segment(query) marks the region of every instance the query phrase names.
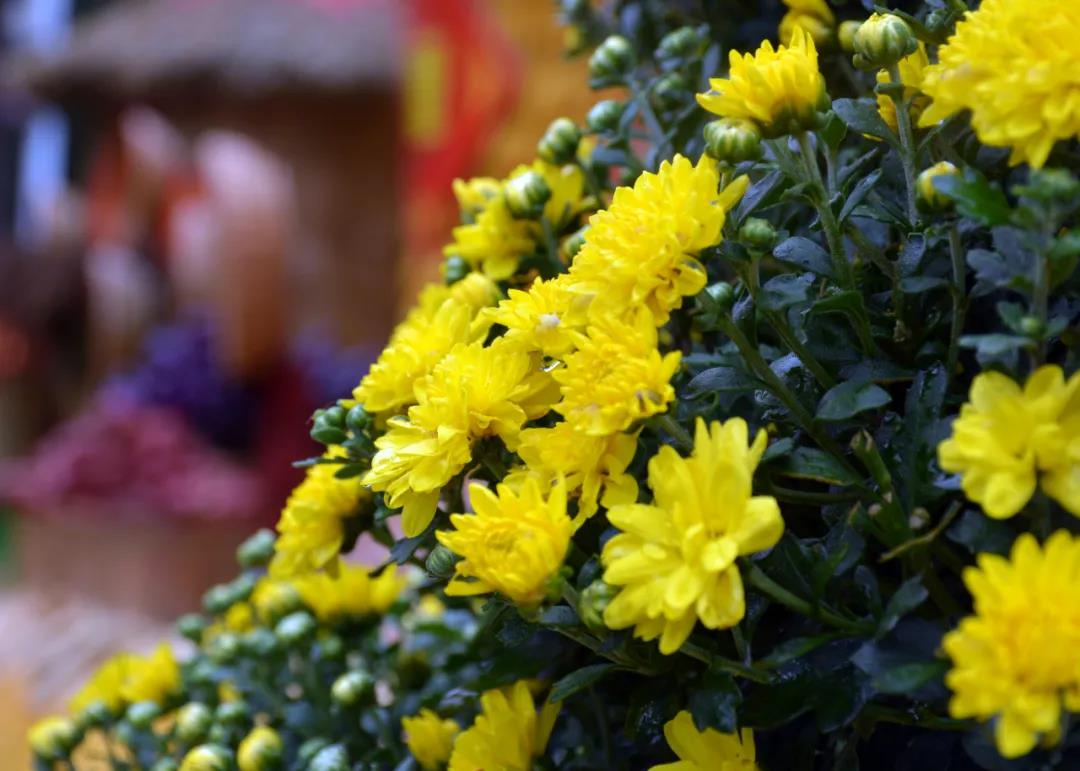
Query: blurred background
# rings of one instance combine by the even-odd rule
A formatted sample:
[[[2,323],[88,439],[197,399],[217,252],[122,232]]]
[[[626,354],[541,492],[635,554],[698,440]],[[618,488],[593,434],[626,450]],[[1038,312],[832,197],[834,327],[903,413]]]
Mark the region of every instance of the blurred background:
[[[116,648],[144,649],[171,633],[170,620],[197,607],[203,589],[234,573],[234,546],[258,526],[271,526],[298,473],[290,464],[317,451],[304,426],[312,410],[348,393],[360,378],[420,285],[435,276],[441,248],[458,216],[449,183],[457,176],[502,175],[533,158],[536,141],[551,119],[564,114],[580,120],[591,101],[582,60],[565,60],[553,0],[3,0],[0,4],[0,758],[24,768],[24,730],[34,718],[58,707],[94,666]]]

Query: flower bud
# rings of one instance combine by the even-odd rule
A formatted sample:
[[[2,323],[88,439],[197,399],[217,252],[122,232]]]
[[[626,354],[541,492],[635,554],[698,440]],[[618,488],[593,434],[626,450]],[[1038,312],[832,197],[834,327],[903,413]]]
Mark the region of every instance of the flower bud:
[[[515,218],[523,218],[534,219],[542,215],[544,204],[550,199],[551,191],[547,183],[539,173],[529,170],[518,175],[509,180],[505,185],[504,192],[508,209]]]
[[[215,711],[215,719],[219,724],[235,726],[242,725],[249,720],[251,712],[250,708],[246,702],[240,699],[220,703]]]
[[[203,608],[209,613],[217,615],[225,612],[234,602],[233,595],[229,585],[225,584],[219,584],[212,587],[203,595],[202,602]]]
[[[268,564],[274,553],[274,545],[276,537],[272,530],[265,528],[261,528],[238,546],[236,552],[236,558],[239,565],[246,568],[262,567]]]
[[[345,652],[345,642],[339,635],[333,634],[329,634],[319,639],[319,648],[320,654],[323,658],[333,660],[341,658]]]
[[[481,309],[496,304],[500,297],[500,291],[496,283],[484,273],[477,271],[472,271],[451,286],[451,296],[456,300],[475,309]]]
[[[615,132],[625,111],[625,104],[612,99],[606,99],[598,102],[590,109],[586,117],[586,123],[591,132],[598,133]]]
[[[259,618],[268,625],[274,625],[286,616],[298,610],[302,610],[303,605],[300,595],[292,584],[282,581],[272,581],[261,585],[258,591],[252,598]]]
[[[761,136],[756,124],[744,119],[722,119],[708,123],[704,130],[706,153],[715,160],[732,165],[745,161],[758,159],[761,154]]]
[[[37,758],[49,762],[65,759],[76,745],[80,738],[76,724],[70,719],[58,716],[43,718],[31,727],[28,734],[28,741],[32,751]]]
[[[188,702],[177,711],[174,729],[175,736],[181,743],[190,745],[200,741],[206,736],[213,722],[213,713],[207,705],[199,702]]]
[[[776,230],[768,220],[752,217],[747,219],[740,228],[738,235],[740,240],[747,245],[763,251],[772,249],[777,237]]]
[[[297,761],[300,768],[307,768],[307,764],[323,749],[330,745],[330,741],[322,737],[314,737],[303,742],[297,750]]]
[[[206,742],[211,744],[231,747],[235,742],[234,731],[227,726],[219,724],[213,724],[206,738]]]
[[[601,579],[597,579],[588,585],[581,593],[578,605],[578,614],[585,625],[594,631],[603,631],[607,628],[603,620],[604,610],[617,595],[620,589],[607,583]]]
[[[274,632],[278,639],[287,646],[294,646],[309,639],[313,635],[317,625],[311,614],[306,611],[297,611],[290,614],[277,623]]]
[[[706,27],[697,27],[685,26],[671,31],[662,38],[656,51],[657,58],[662,59],[693,58],[700,56],[707,46],[709,41]]]
[[[227,585],[228,586],[231,598],[230,607],[235,604],[247,601],[251,596],[254,590],[257,580],[253,574],[249,573],[243,573]]]
[[[156,702],[150,701],[140,701],[129,706],[125,715],[125,719],[135,728],[142,731],[148,730],[151,726],[153,722],[161,713],[161,708]]]
[[[158,759],[150,768],[149,771],[178,771],[179,765],[175,759],[168,757]]]
[[[1044,322],[1037,317],[1028,315],[1020,319],[1019,329],[1023,334],[1033,338],[1040,338],[1045,334],[1046,326]]]
[[[561,251],[564,258],[567,262],[571,262],[585,244],[586,241],[585,236],[589,229],[589,225],[585,225],[565,238],[561,246]]]
[[[322,748],[312,758],[307,767],[307,771],[349,771],[349,758],[344,746],[340,744],[334,744]]]
[[[854,52],[854,38],[857,31],[861,25],[861,22],[851,20],[842,22],[839,26],[837,35],[840,46],[843,51],[850,54]]]
[[[888,69],[917,49],[917,41],[908,24],[901,18],[892,14],[883,14],[873,13],[855,32],[853,38],[854,55],[853,60],[855,66],[861,69]]]
[[[468,262],[458,255],[451,255],[444,262],[442,268],[443,275],[446,283],[452,284],[464,278],[472,269]]]
[[[180,765],[180,771],[229,771],[232,764],[232,753],[224,746],[216,744],[203,744],[192,749],[185,755]]]
[[[89,728],[105,726],[112,722],[115,716],[106,704],[100,700],[95,700],[86,705],[78,715],[76,721],[80,730],[85,730]]]
[[[589,61],[589,73],[590,79],[598,84],[615,84],[624,82],[626,76],[634,67],[636,63],[636,57],[631,43],[624,37],[617,35],[611,35],[601,43],[592,55]]]
[[[677,72],[670,72],[659,79],[653,86],[653,94],[660,107],[664,109],[671,109],[686,101],[690,93],[689,83],[683,75]]]
[[[257,726],[240,742],[236,757],[239,771],[271,771],[280,767],[282,763],[283,751],[283,743],[281,738],[275,730],[267,726]]]
[[[348,429],[354,433],[362,433],[370,427],[373,421],[371,416],[365,409],[362,404],[357,404],[350,408],[346,416],[346,425]]]
[[[432,549],[427,558],[425,565],[427,572],[434,577],[444,579],[450,578],[455,573],[455,565],[459,559],[457,555],[445,546],[441,544],[437,544]]]
[[[335,702],[343,706],[354,706],[366,699],[373,693],[374,681],[370,674],[359,669],[345,673],[336,679],[331,688],[331,695]]]
[[[186,614],[179,619],[176,626],[180,635],[189,640],[197,644],[201,642],[202,636],[207,626],[207,622],[205,618],[198,614]]]
[[[279,643],[277,638],[271,630],[262,627],[249,630],[240,640],[242,650],[253,658],[264,658],[274,655],[279,649]]]
[[[313,421],[310,435],[315,441],[325,445],[341,444],[349,438],[344,429],[344,411],[336,406],[326,410],[316,410],[313,416]],[[331,412],[332,410],[341,412],[339,421],[337,412]]]
[[[925,208],[933,210],[943,210],[949,208],[952,204],[952,200],[936,189],[933,182],[937,178],[958,175],[959,171],[954,165],[946,161],[942,161],[922,171],[916,181],[916,189],[919,203]]]
[[[734,302],[734,290],[729,283],[721,281],[708,286],[696,299],[696,307],[702,318],[704,324],[710,327],[717,326],[720,320],[729,316]]]
[[[221,665],[230,663],[236,659],[240,652],[240,643],[239,638],[236,634],[229,632],[222,632],[213,638],[207,648],[206,653],[209,660],[216,664]]]
[[[537,144],[537,154],[540,159],[555,165],[569,163],[574,160],[581,137],[580,129],[574,122],[565,117],[555,118]]]

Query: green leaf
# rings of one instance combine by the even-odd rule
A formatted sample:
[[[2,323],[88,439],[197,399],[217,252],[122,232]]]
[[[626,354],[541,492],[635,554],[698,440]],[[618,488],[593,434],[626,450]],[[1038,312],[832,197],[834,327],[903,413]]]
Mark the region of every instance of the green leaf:
[[[930,475],[937,444],[943,438],[940,417],[947,383],[944,368],[940,363],[927,370],[920,370],[916,375],[906,395],[903,421],[889,448],[896,462],[896,478],[904,507],[908,510],[928,496],[922,492],[930,488]]]
[[[775,441],[770,442],[762,456],[760,462],[762,464],[766,464],[783,457],[791,454],[795,447],[793,438],[788,437],[784,437]]]
[[[838,222],[842,225],[851,214],[857,205],[859,205],[881,177],[882,171],[878,169],[869,174],[857,183],[847,196],[844,204],[838,216]]]
[[[835,639],[836,634],[824,634],[815,636],[794,638],[786,640],[778,645],[765,657],[757,660],[755,664],[763,667],[770,668],[779,666],[804,655]]]
[[[911,612],[924,602],[929,595],[922,583],[920,576],[915,576],[903,582],[886,604],[886,608],[878,627],[877,636],[882,636],[891,630],[903,616]]]
[[[824,141],[827,146],[834,150],[838,149],[844,138],[847,132],[845,125],[834,112],[829,112],[826,117],[824,125],[819,131],[819,135]]]
[[[751,185],[740,201],[735,211],[734,222],[738,223],[754,212],[767,198],[770,194],[778,188],[785,177],[781,171],[772,171],[760,180]]]
[[[829,256],[825,249],[809,239],[802,237],[793,237],[785,240],[774,248],[773,255],[776,259],[812,272],[822,277],[832,277],[832,268]]]
[[[540,623],[547,627],[558,628],[570,628],[583,626],[575,610],[567,605],[557,605],[546,609],[541,615],[540,619]]]
[[[775,466],[779,474],[795,478],[807,479],[842,486],[860,485],[862,481],[831,455],[817,448],[799,447]]]
[[[713,367],[702,372],[692,378],[686,387],[686,396],[692,399],[707,393],[738,392],[750,391],[760,387],[760,381],[748,374],[732,367]]]
[[[869,382],[849,381],[836,385],[824,394],[817,407],[817,418],[826,421],[838,421],[848,419],[862,412],[879,408],[889,403],[892,399],[887,392],[879,386]]]
[[[617,667],[614,663],[607,662],[587,666],[570,673],[553,684],[548,700],[549,703],[554,704],[562,701],[574,694],[598,682]]]
[[[981,335],[968,335],[960,337],[958,342],[961,347],[972,348],[976,349],[980,355],[993,357],[1022,348],[1030,344],[1030,339],[1024,336],[996,333]]]
[[[988,182],[983,175],[973,168],[967,167],[962,175],[943,175],[933,178],[933,184],[936,190],[954,202],[957,210],[962,215],[990,226],[1008,224],[1012,212],[1004,193],[1000,188]]]
[[[404,564],[408,561],[419,547],[427,541],[432,540],[431,537],[439,522],[439,517],[435,517],[424,531],[420,534],[411,538],[406,538],[396,541],[390,550],[390,557],[399,565]]]
[[[924,256],[926,252],[926,237],[920,234],[912,234],[903,245],[896,262],[899,275],[906,277],[912,277],[918,274]]]
[[[960,519],[946,531],[946,538],[963,546],[972,554],[989,553],[1004,555],[1009,552],[1015,537],[1013,530],[1004,522],[991,519],[979,511],[967,510],[961,515]]]
[[[759,305],[766,310],[779,311],[807,300],[810,286],[813,280],[813,275],[807,274],[785,274],[774,277],[763,285],[758,296]]]
[[[886,140],[890,142],[895,142],[895,136],[880,116],[878,112],[876,100],[866,99],[838,99],[833,102],[833,110],[849,129],[858,133]]]
[[[701,731],[711,728],[723,733],[734,733],[738,725],[736,709],[742,700],[742,695],[736,683],[729,673],[710,669],[704,676],[699,686],[692,691],[689,698],[688,707],[697,729]]]
[[[922,276],[913,276],[901,280],[899,286],[902,293],[909,294],[917,294],[948,285],[948,281],[944,278],[940,277]]]
[[[937,660],[926,662],[914,662],[897,666],[873,676],[872,683],[876,691],[887,694],[903,695],[912,693],[928,683],[941,679],[948,668],[947,662],[943,660]]]

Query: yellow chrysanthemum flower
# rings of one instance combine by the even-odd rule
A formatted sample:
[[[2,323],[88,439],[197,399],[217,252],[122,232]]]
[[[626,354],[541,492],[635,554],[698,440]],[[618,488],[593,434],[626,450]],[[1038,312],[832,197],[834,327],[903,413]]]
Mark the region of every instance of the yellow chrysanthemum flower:
[[[106,660],[70,700],[68,705],[71,712],[77,714],[93,703],[100,702],[113,713],[119,712],[125,705],[123,690],[135,656],[129,653],[119,653]]]
[[[750,729],[742,729],[739,734],[725,734],[713,729],[698,731],[689,712],[684,710],[664,725],[664,733],[668,744],[680,760],[676,762],[652,766],[649,771],[758,771],[753,733]]]
[[[260,621],[265,624],[270,625],[294,610],[299,606],[300,598],[295,586],[289,581],[277,580],[265,575],[256,584],[250,599],[250,603]]]
[[[976,567],[966,568],[963,578],[973,598],[974,615],[964,618],[956,629],[946,635],[942,646],[954,663],[945,681],[953,692],[949,714],[958,718],[995,719],[995,737],[999,752],[1009,759],[1029,753],[1039,741],[1057,742],[1061,709],[1080,713],[1080,671],[1075,658],[1080,645],[1080,602],[1074,589],[1080,581],[1080,540],[1061,530],[1049,538],[1042,548],[1031,534],[1023,534],[1015,541],[1009,558],[980,553]]]
[[[521,259],[535,248],[531,221],[514,219],[502,195],[489,202],[472,223],[461,225],[453,229],[454,242],[444,247],[444,256],[459,256],[476,270],[481,271],[494,280],[502,280],[510,277],[516,270]]]
[[[467,180],[455,179],[452,184],[452,189],[460,210],[466,219],[473,219],[494,199],[502,194],[502,186],[499,180],[489,177],[480,177]]]
[[[706,285],[706,270],[695,257],[701,250],[720,242],[726,214],[747,189],[748,179],[741,176],[720,192],[717,163],[705,155],[695,164],[678,154],[671,162],[664,161],[657,173],[644,172],[631,187],[617,188],[610,207],[591,216],[583,247],[574,258],[566,284],[574,291],[592,298],[594,312],[603,315],[622,315],[644,305],[651,311],[658,326],[666,322],[671,311],[681,306],[684,297],[696,294]]]
[[[369,496],[358,478],[339,479],[334,475],[340,467],[336,464],[317,464],[306,469],[304,480],[292,491],[283,509],[276,527],[279,535],[275,543],[275,553],[269,568],[270,574],[277,579],[288,578],[323,569],[336,570],[338,555],[344,536],[343,520],[353,514],[362,500]],[[332,448],[329,454],[333,455],[339,451]]]
[[[746,119],[756,123],[764,137],[770,138],[802,132],[813,128],[818,122],[817,113],[828,108],[829,102],[824,79],[818,68],[818,58],[813,38],[800,27],[794,28],[788,45],[781,45],[775,49],[769,41],[764,41],[755,54],[742,54],[732,51],[729,56],[729,77],[710,79],[711,92],[697,95],[698,102],[705,109],[722,117]]]
[[[627,430],[634,421],[665,411],[675,395],[669,381],[679,367],[680,352],[670,352],[662,356],[657,348],[657,332],[650,314],[643,310],[629,323],[613,318],[602,318],[589,325],[587,336],[577,335],[578,350],[566,357],[565,367],[555,370],[552,375],[560,385],[563,398],[554,408],[579,432],[592,436],[606,436]]]
[[[457,344],[470,342],[479,336],[471,324],[478,308],[451,295],[451,288],[440,285],[431,285],[423,291],[418,304],[397,327],[378,359],[353,392],[353,398],[365,407],[368,412],[377,413],[396,411],[415,402],[414,387],[416,382],[429,374],[433,367]],[[496,298],[490,297],[489,304],[494,302]]]
[[[968,499],[981,505],[988,516],[999,519],[1013,516],[1028,502],[1036,488],[1038,470],[1051,470],[1060,465],[1063,449],[1062,432],[1058,423],[1070,398],[1080,387],[1080,376],[1075,375],[1066,383],[1061,367],[1050,365],[1037,369],[1022,387],[1005,375],[995,372],[983,372],[973,380],[968,402],[964,404],[952,427],[952,435],[938,446],[938,464],[947,472],[961,474],[961,487]]]
[[[542,160],[536,160],[530,165],[519,166],[507,177],[508,181],[528,171],[534,171],[542,177],[550,190],[550,197],[544,205],[542,215],[552,226],[556,232],[564,228],[596,203],[585,193],[585,178],[582,169],[578,165],[570,164],[561,166],[548,163]],[[535,235],[537,226],[532,226]]]
[[[455,530],[436,532],[439,542],[464,558],[455,565],[455,576],[445,589],[448,596],[471,596],[495,591],[524,606],[535,606],[544,598],[549,581],[562,566],[574,530],[566,509],[566,486],[561,480],[544,495],[544,489],[536,479],[526,479],[518,493],[506,485],[498,485],[497,495],[481,485],[470,485],[469,494],[474,514],[453,514],[450,519]]]
[[[1039,169],[1045,162],[1055,142],[1080,135],[1080,69],[1076,64],[1080,56],[1080,4],[1055,0],[985,0],[976,11],[970,12],[958,23],[954,35],[938,51],[938,63],[926,69],[921,89],[934,100],[921,116],[920,125],[929,126],[962,110],[971,110],[971,124],[984,144],[1011,148],[1010,164],[1025,162]]]
[[[904,86],[903,97],[910,101],[909,112],[913,122],[917,121],[930,100],[920,90],[924,71],[930,65],[924,44],[920,41],[915,52],[900,60],[898,67],[901,81]],[[892,98],[884,94],[877,94],[878,113],[887,125],[896,132],[898,126],[895,105]],[[876,82],[882,84],[892,82],[888,70],[879,70],[876,76]]]
[[[831,40],[836,28],[836,17],[824,0],[783,0],[785,6],[789,9],[781,21],[779,27],[779,39],[782,44],[789,45],[796,28],[801,28],[810,35],[817,46],[824,46]]]
[[[669,446],[664,446],[649,462],[649,483],[654,495],[654,504],[615,506],[608,511],[608,520],[622,531],[606,543],[602,555],[605,582],[623,588],[605,610],[604,623],[615,630],[634,626],[636,636],[648,640],[660,637],[660,652],[675,653],[690,634],[697,620],[709,629],[728,628],[739,622],[745,614],[744,590],[735,558],[772,548],[781,537],[784,526],[778,504],[772,496],[752,496],[752,475],[767,443],[765,431],[759,431],[753,443],[748,445],[748,427],[740,417],[707,425],[699,417],[692,457],[683,458]]]
[[[564,421],[550,428],[535,428],[523,430],[517,453],[526,465],[523,470],[509,474],[505,482],[513,486],[519,484],[528,476],[536,477],[544,486],[550,486],[559,478],[564,479],[568,493],[580,491],[578,513],[574,520],[576,526],[596,513],[600,502],[607,508],[621,504],[632,503],[637,499],[638,487],[635,478],[625,472],[637,449],[637,433],[629,434],[618,433],[609,436],[597,437],[583,434]]]
[[[280,735],[271,727],[264,725],[258,725],[253,728],[239,744],[236,753],[236,763],[238,771],[270,771],[279,767],[281,762],[284,744]]]
[[[228,608],[224,616],[224,628],[233,633],[242,633],[250,630],[254,624],[254,615],[252,607],[249,603],[245,602],[235,603]]]
[[[485,314],[493,322],[508,327],[504,337],[520,344],[527,349],[541,352],[546,356],[560,358],[574,349],[574,332],[583,331],[587,321],[589,299],[573,291],[567,274],[548,281],[539,278],[534,281],[527,291],[509,289],[508,298]]]
[[[444,765],[450,757],[455,739],[460,731],[460,727],[454,720],[441,718],[435,711],[424,708],[416,715],[402,719],[402,729],[407,747],[419,765],[426,771],[436,771]]]
[[[511,687],[484,693],[481,697],[481,711],[472,726],[457,736],[449,762],[449,771],[530,771],[534,759],[543,754],[562,704],[545,703],[538,713],[526,682],[520,680]]]
[[[402,524],[407,537],[420,534],[432,520],[441,488],[462,470],[471,457],[471,443],[482,437],[497,436],[512,448],[524,423],[547,412],[556,396],[551,376],[541,370],[533,356],[511,343],[500,339],[486,348],[478,343],[456,346],[417,387],[418,403],[409,409],[408,416],[390,419],[388,431],[374,442],[378,450],[363,481],[375,491],[386,491],[388,506],[403,509]]]
[[[127,673],[121,691],[122,698],[130,703],[150,701],[162,704],[174,693],[179,690],[181,683],[181,675],[179,666],[168,643],[161,643],[152,653],[144,657],[134,656],[129,660]]]
[[[1044,472],[1040,481],[1042,490],[1075,516],[1080,517],[1080,373],[1076,373],[1068,379],[1067,388],[1069,395],[1053,430],[1043,437],[1039,450],[1040,467]]]
[[[395,602],[407,585],[406,577],[396,568],[387,568],[375,577],[370,566],[342,563],[337,578],[321,572],[298,578],[293,584],[303,601],[321,621],[334,621],[340,619],[382,614]]]

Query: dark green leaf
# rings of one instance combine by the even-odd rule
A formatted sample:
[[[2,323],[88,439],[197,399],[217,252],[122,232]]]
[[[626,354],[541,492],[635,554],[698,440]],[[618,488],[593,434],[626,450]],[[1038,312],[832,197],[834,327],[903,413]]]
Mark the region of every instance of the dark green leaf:
[[[772,171],[760,180],[751,185],[738,204],[735,215],[733,219],[736,223],[740,222],[755,211],[762,203],[781,183],[784,179],[784,174],[779,171]]]
[[[833,110],[849,129],[858,133],[890,141],[895,141],[894,134],[880,116],[878,112],[876,101],[866,98],[857,100],[853,99],[836,99],[833,104]]]
[[[692,691],[689,698],[688,707],[698,731],[703,731],[710,728],[725,733],[733,733],[738,725],[736,709],[742,700],[742,695],[733,678],[727,673],[711,669],[703,677],[700,684]]]
[[[847,196],[844,204],[838,216],[838,222],[842,225],[851,214],[857,205],[859,205],[880,178],[882,171],[878,169],[869,174],[857,183]]]
[[[940,660],[925,662],[915,662],[903,664],[875,675],[872,680],[875,690],[881,693],[902,695],[911,693],[923,686],[942,677],[948,666],[947,662]]]
[[[437,516],[420,535],[410,538],[406,538],[396,541],[390,550],[390,557],[398,564],[405,564],[412,556],[419,547],[427,541],[431,541],[431,536],[437,526],[439,518]]]
[[[815,636],[794,638],[786,640],[778,645],[764,658],[757,660],[756,664],[769,668],[779,666],[804,655],[826,643],[835,639],[834,633]]]
[[[1013,531],[1005,522],[991,519],[979,511],[967,510],[954,525],[949,528],[946,535],[950,540],[963,546],[972,554],[984,553],[1005,554],[1009,552],[1015,536]]]
[[[807,301],[809,289],[814,277],[808,273],[806,274],[785,274],[774,277],[763,285],[758,296],[758,302],[764,310],[779,311],[796,304]]]
[[[573,608],[566,605],[557,605],[546,609],[541,615],[540,622],[545,626],[556,628],[566,628],[582,626],[581,622]]]
[[[948,281],[944,278],[940,277],[922,276],[915,276],[902,279],[899,285],[901,291],[907,294],[917,294],[948,285]]]
[[[934,178],[933,183],[936,190],[954,202],[959,213],[965,216],[991,226],[1004,224],[1010,221],[1011,210],[1003,191],[997,186],[990,183],[975,169],[967,167],[962,175],[942,175]]]
[[[836,385],[824,394],[817,407],[817,418],[826,421],[836,421],[848,419],[862,412],[879,408],[889,403],[891,399],[887,391],[872,383],[866,382],[847,381]]]
[[[847,132],[845,125],[834,112],[829,112],[819,135],[824,141],[827,146],[835,150],[839,147]]]
[[[690,381],[686,388],[686,397],[693,398],[709,393],[748,391],[760,387],[760,382],[752,376],[740,370],[730,367],[713,367],[698,374]]]
[[[775,247],[773,251],[773,256],[780,261],[794,265],[824,277],[832,277],[832,268],[828,253],[820,246],[814,242],[804,237],[793,237],[784,241]]]
[[[937,444],[943,438],[939,420],[942,408],[947,382],[943,365],[938,364],[927,370],[919,370],[907,392],[903,419],[889,449],[897,467],[895,473],[905,510],[923,501],[922,491],[929,487],[932,464]]]
[[[795,449],[794,440],[789,437],[785,437],[769,443],[759,463],[765,464],[788,455]]]
[[[922,584],[921,577],[915,576],[903,582],[890,599],[887,604],[878,628],[878,636],[883,635],[892,629],[902,617],[915,609],[926,600],[928,593]]]
[[[834,313],[865,315],[865,306],[863,300],[863,295],[859,292],[848,290],[846,291],[833,291],[827,296],[814,302],[810,309],[810,315],[816,315]]]
[[[831,455],[816,448],[799,447],[775,465],[779,474],[796,478],[808,479],[842,486],[859,485],[862,481]]]
[[[913,277],[919,272],[923,258],[926,252],[926,238],[920,234],[912,234],[904,244],[897,259],[897,268],[900,276]]]
[[[556,682],[552,687],[548,700],[552,704],[560,702],[572,695],[598,682],[617,667],[614,663],[606,662],[587,666],[570,673]]]
[[[1026,336],[999,334],[971,335],[959,337],[959,344],[963,347],[976,349],[981,355],[993,357],[1001,354],[1019,349],[1029,345],[1031,341]]]

